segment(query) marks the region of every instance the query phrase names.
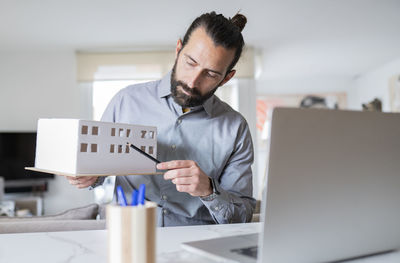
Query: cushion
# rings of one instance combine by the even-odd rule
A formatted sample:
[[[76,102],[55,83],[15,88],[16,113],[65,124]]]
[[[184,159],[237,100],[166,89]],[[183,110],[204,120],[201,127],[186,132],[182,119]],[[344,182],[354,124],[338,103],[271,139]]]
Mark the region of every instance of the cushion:
[[[44,220],[15,220],[13,221],[0,221],[0,234],[15,233],[45,232],[66,231],[93,230],[106,229],[106,224],[105,220]]]
[[[92,219],[96,219],[98,212],[99,208],[98,204],[93,203],[86,206],[70,209],[58,214],[54,215],[44,216],[22,217],[0,217],[0,222],[21,221],[36,221],[47,220],[45,221],[52,220],[79,220]]]

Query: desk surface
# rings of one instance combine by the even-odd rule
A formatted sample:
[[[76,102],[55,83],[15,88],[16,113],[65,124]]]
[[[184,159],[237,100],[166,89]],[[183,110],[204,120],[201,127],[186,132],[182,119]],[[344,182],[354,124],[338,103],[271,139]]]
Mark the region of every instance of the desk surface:
[[[103,263],[107,263],[107,234],[106,230],[94,230],[90,231],[79,231],[40,233],[10,234],[4,234],[0,235],[0,262],[13,262],[20,263],[31,262],[54,263],[52,262],[85,263],[90,262]],[[185,262],[198,263],[209,263],[213,261],[193,254],[181,249],[180,244],[184,242],[234,235],[256,233],[260,231],[261,227],[260,223],[250,223],[248,224],[214,225],[202,226],[176,227],[157,228],[157,262],[168,262],[181,263]],[[351,262],[375,263],[382,262],[400,262],[400,252],[393,253]]]

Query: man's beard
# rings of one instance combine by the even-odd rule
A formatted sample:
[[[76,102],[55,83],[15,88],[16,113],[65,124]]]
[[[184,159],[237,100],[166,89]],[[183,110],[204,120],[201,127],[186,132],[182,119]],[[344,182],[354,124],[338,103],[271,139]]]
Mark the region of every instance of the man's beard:
[[[203,103],[213,95],[219,86],[218,84],[214,89],[204,95],[201,95],[200,91],[196,89],[196,87],[191,88],[190,89],[188,85],[181,81],[176,79],[176,70],[177,58],[172,70],[171,77],[171,93],[173,98],[176,103],[182,107],[188,108],[202,105]],[[191,95],[188,95],[181,90],[177,89],[179,87]]]

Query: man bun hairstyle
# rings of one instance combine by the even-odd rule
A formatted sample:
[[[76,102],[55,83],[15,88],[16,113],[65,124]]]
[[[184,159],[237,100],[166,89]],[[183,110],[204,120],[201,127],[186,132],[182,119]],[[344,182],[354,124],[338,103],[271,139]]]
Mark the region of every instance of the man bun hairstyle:
[[[240,31],[241,32],[244,28],[247,22],[247,18],[243,15],[239,13],[237,13],[233,18],[229,19],[231,22],[232,23],[238,27]]]
[[[217,14],[213,10],[213,12],[203,14],[195,19],[189,27],[184,36],[182,43],[182,48],[186,45],[190,38],[192,32],[196,29],[200,27],[204,28],[206,32],[214,42],[216,46],[221,46],[227,49],[235,49],[235,53],[234,58],[227,70],[226,75],[231,71],[238,61],[240,57],[245,43],[241,32],[244,28],[247,22],[247,20],[245,16],[239,13],[237,13],[234,17],[229,19],[225,17],[221,14]]]

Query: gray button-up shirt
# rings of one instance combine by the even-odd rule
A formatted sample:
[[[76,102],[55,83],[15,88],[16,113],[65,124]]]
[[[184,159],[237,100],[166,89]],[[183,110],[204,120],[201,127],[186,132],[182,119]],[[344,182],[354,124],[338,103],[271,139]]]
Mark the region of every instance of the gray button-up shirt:
[[[116,185],[121,185],[128,195],[142,183],[146,184],[146,199],[157,203],[159,207],[158,212],[158,226],[167,226],[249,222],[256,202],[252,196],[252,176],[251,165],[253,161],[253,147],[251,137],[247,123],[241,115],[214,95],[201,106],[192,108],[190,112],[183,113],[181,106],[175,103],[170,93],[170,82],[171,74],[169,73],[161,80],[129,86],[117,93],[110,102],[103,115],[102,121],[124,123],[153,126],[157,126],[157,159],[161,161],[182,160],[194,160],[207,175],[215,180],[217,190],[221,193],[214,199],[208,202],[199,197],[194,197],[187,193],[178,192],[174,184],[169,180],[164,180],[162,175],[140,175],[116,176]]]

